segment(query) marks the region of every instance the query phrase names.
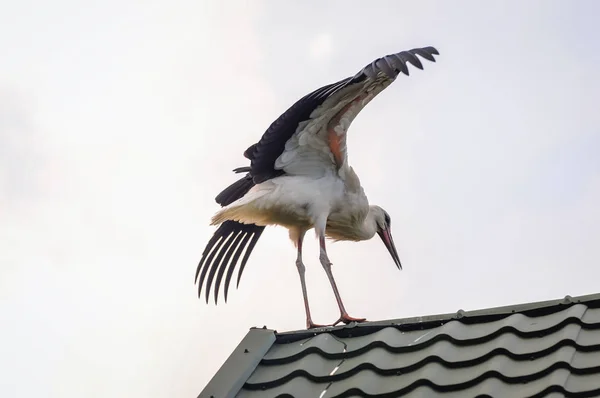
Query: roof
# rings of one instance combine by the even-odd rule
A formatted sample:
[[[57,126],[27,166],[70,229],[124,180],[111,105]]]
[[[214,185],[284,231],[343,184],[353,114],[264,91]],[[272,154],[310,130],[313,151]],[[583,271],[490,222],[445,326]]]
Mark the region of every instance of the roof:
[[[396,397],[428,397],[435,393],[444,397],[486,396],[523,397],[600,396],[600,294],[572,298],[474,311],[460,311],[456,313],[349,325],[345,326],[280,333],[266,328],[252,328],[199,396],[216,398],[233,397]]]

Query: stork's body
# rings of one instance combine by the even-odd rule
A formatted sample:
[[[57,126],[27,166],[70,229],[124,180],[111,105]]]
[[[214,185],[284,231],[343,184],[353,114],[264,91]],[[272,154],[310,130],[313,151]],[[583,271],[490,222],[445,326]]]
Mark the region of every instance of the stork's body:
[[[326,252],[326,239],[356,241],[371,239],[376,233],[380,235],[397,266],[402,269],[391,235],[391,219],[381,207],[370,205],[356,173],[348,163],[346,134],[352,121],[364,106],[393,81],[401,71],[408,75],[406,61],[423,68],[415,53],[434,62],[435,48],[430,47],[402,52],[378,59],[354,76],[321,88],[303,98],[273,123],[258,143],[247,149],[244,155],[251,160],[251,167],[236,168],[235,172],[247,172],[246,176],[230,186],[218,195],[216,201],[224,207],[212,218],[212,225],[221,225],[206,247],[196,275],[199,279],[199,295],[207,275],[206,300],[215,275],[215,303],[218,296],[219,287],[226,270],[225,300],[233,270],[245,247],[245,253],[238,275],[238,284],[247,259],[265,227],[269,225],[279,225],[288,229],[290,238],[298,249],[296,263],[300,278],[306,312],[308,328],[315,327],[310,314],[302,253],[302,244],[306,232],[314,228],[320,244],[320,261],[331,283],[340,311],[340,317],[337,322],[364,321],[364,318],[350,318],[344,306],[331,271],[331,263]]]
[[[242,198],[225,207],[213,217],[212,224],[219,224],[227,220],[262,226],[279,225],[290,230],[290,237],[295,241],[296,231],[306,231],[313,228],[323,230],[327,237],[338,240],[364,240],[373,237],[375,230],[367,237],[363,225],[369,210],[369,202],[354,171],[350,168],[344,179],[338,174],[329,173],[319,178],[313,178],[305,176],[281,176],[256,185]]]

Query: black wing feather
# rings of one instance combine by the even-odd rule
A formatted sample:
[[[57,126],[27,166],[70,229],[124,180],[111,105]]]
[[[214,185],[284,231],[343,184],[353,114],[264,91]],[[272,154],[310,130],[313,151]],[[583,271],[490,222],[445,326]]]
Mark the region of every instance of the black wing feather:
[[[250,235],[251,239],[248,245],[244,256],[241,263],[238,274],[236,285],[238,288],[242,275],[243,271],[251,253],[255,246],[263,231],[264,231],[264,227],[260,227],[259,226],[260,230],[253,230]]]
[[[265,227],[252,224],[244,224],[233,221],[226,221],[220,225],[207,245],[197,268],[196,275],[196,280],[198,284],[198,297],[201,297],[204,282],[206,279],[205,294],[206,301],[208,302],[210,291],[215,276],[216,274],[216,280],[214,288],[215,300],[216,304],[223,275],[227,268],[227,272],[225,282],[225,301],[227,301],[227,295],[232,274],[242,253],[245,248],[245,254],[238,272],[237,284],[239,285],[243,270],[253,250]]]
[[[229,249],[235,239],[235,237],[239,231],[231,230],[231,231],[223,241],[222,239],[223,245],[220,245],[220,251],[219,249],[215,249],[216,252],[218,250],[218,255],[214,259],[214,261],[209,261],[210,267],[208,274],[208,277],[206,281],[206,287],[205,291],[206,301],[208,303],[210,291],[215,274],[221,263],[225,254]]]
[[[274,166],[276,160],[285,149],[285,144],[292,136],[300,123],[310,118],[310,114],[328,98],[344,88],[376,76],[378,72],[382,72],[392,78],[396,78],[399,73],[409,74],[407,62],[422,70],[423,66],[417,55],[435,63],[434,55],[440,55],[434,47],[424,47],[401,52],[396,54],[391,54],[375,60],[364,68],[356,75],[325,86],[318,89],[300,99],[276,120],[270,126],[263,135],[258,143],[252,145],[245,151],[244,156],[251,160],[251,173],[253,181],[257,184],[284,174],[283,170],[276,170]]]
[[[213,260],[216,254],[218,253],[226,238],[231,232],[231,229],[225,229],[223,223],[217,230],[209,242],[202,256],[201,261],[198,266],[196,273],[197,277],[201,269],[202,269],[199,280],[197,280],[199,288],[198,294],[200,298],[201,289],[208,271]]]
[[[254,232],[249,233],[244,231],[241,235],[243,239],[236,250],[232,260],[231,259],[232,264],[237,264],[240,257],[250,238]],[[225,284],[225,297],[227,297],[232,275],[235,267],[229,267],[227,272]]]
[[[223,207],[228,205],[232,203],[242,197],[255,185],[249,172],[245,176],[232,184],[216,196],[215,201]],[[239,172],[250,171],[249,168],[239,168],[234,170],[234,172]]]
[[[218,269],[216,281],[214,287],[214,296],[215,304],[217,303],[219,290],[220,290],[221,282],[230,260],[235,250],[237,249],[240,242],[245,235],[243,231],[240,230],[234,235],[235,239],[230,245]],[[227,294],[224,295],[225,302],[227,302]],[[230,268],[233,270],[236,267],[234,266]]]
[[[218,294],[224,273],[227,268],[224,299],[226,303],[231,276],[244,249],[246,249],[246,254],[243,259],[238,274],[238,286],[242,272],[254,247],[265,227],[252,224],[244,224],[234,221],[226,221],[220,225],[206,245],[196,271],[195,280],[198,285],[198,297],[201,297],[204,281],[206,280],[205,293],[207,302],[214,278],[216,277],[214,288],[215,303],[217,303]],[[245,176],[232,184],[216,196],[215,201],[222,206],[226,206],[241,198],[255,185],[250,172],[250,167],[240,167],[233,171],[237,173],[247,172]]]

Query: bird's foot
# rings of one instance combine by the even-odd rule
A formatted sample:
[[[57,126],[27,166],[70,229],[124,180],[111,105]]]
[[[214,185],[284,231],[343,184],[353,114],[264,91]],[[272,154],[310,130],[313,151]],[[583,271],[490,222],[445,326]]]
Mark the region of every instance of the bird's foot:
[[[335,326],[341,322],[348,324],[352,322],[354,322],[361,323],[366,321],[366,318],[355,318],[348,315],[347,313],[343,313],[340,317],[336,322],[331,325]]]
[[[307,320],[306,325],[307,325],[307,329],[323,328],[331,325],[326,325],[316,324],[311,320]]]

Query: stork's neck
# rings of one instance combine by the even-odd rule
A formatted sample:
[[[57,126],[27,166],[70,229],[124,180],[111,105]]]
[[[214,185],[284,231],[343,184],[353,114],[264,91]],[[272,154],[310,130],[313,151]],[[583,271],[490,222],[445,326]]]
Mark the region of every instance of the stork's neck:
[[[372,238],[376,234],[377,230],[377,224],[375,219],[375,215],[371,208],[367,215],[363,221],[361,225],[360,225],[355,229],[357,236],[358,240],[368,240]]]
[[[328,219],[326,234],[331,238],[338,240],[344,240],[361,241],[371,239],[377,231],[377,224],[375,216],[375,211],[370,207],[365,217],[354,214],[337,213]]]

